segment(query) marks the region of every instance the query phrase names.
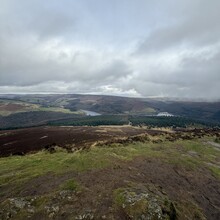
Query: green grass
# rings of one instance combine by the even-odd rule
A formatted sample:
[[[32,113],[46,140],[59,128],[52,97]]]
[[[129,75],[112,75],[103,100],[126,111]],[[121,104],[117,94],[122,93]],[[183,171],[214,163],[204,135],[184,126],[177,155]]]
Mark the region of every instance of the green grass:
[[[40,107],[35,110],[40,111],[47,111],[60,112],[68,114],[81,114],[81,112],[79,111],[74,111],[76,112],[71,111],[68,109],[57,107]]]
[[[214,176],[217,176],[215,177],[220,179],[220,167],[213,166],[209,166],[211,167],[209,168],[212,172]]]
[[[220,169],[218,165],[216,164],[219,164],[220,152],[210,144],[206,143],[206,139],[202,140],[189,140],[191,141],[186,140],[178,141],[171,143],[168,142],[166,145],[168,146],[170,153],[170,155],[165,159],[170,163],[172,163],[180,165],[190,169],[196,169],[199,167],[205,167],[209,169],[217,178],[220,178]]]
[[[0,100],[0,106],[3,106],[9,104],[13,104],[20,105],[21,109],[16,110],[12,111],[6,110],[3,108],[0,109],[0,115],[3,116],[8,116],[15,113],[25,112],[32,111],[36,111],[39,107],[38,105],[29,103],[25,103],[20,101],[12,101],[8,100],[10,101],[4,100],[5,101]]]
[[[81,151],[73,153],[68,153],[64,151],[59,151],[53,154],[43,151],[37,153],[24,156],[13,156],[4,158],[0,158],[0,187],[6,185],[11,184],[22,183],[30,179],[38,176],[45,175],[49,172],[60,174],[70,171],[76,171],[81,172],[93,169],[101,169],[105,167],[113,165],[115,160],[127,161],[139,156],[154,158],[159,158],[169,163],[177,164],[191,168],[196,168],[199,166],[204,166],[208,163],[216,164],[216,160],[220,157],[220,152],[211,146],[203,144],[201,141],[193,140],[195,141],[179,141],[171,143],[167,141],[158,144],[148,143],[136,143],[125,146],[118,144],[113,145],[109,147],[94,147],[87,151]],[[212,172],[216,174],[220,173],[219,167],[208,166]],[[196,156],[192,156],[187,152],[192,151],[196,152]]]
[[[73,179],[69,179],[71,180],[67,180],[64,184],[62,184],[61,188],[64,190],[77,191],[81,188],[80,187],[78,183]]]
[[[13,111],[3,110],[5,109],[0,109],[0,115],[3,116],[8,116],[15,113],[29,112],[32,111],[48,111],[59,112],[69,114],[83,114],[79,111],[74,111],[76,112],[71,111],[68,109],[63,108],[59,107],[42,107],[41,105],[37,104],[35,104],[27,102],[14,100],[1,100],[0,98],[0,105],[15,104],[20,105],[21,107],[21,109]]]
[[[146,199],[140,198],[142,199],[138,199],[132,204],[128,203],[126,197],[132,198],[137,194],[134,192],[127,191],[127,189],[125,188],[120,188],[118,189],[117,189],[113,192],[114,202],[116,206],[116,208],[118,207],[119,209],[123,207],[126,203],[126,207],[124,208],[125,214],[126,212],[129,216],[133,216],[134,219],[140,219],[137,217],[141,216],[141,214],[146,212],[148,209],[148,202]]]
[[[124,188],[119,188],[115,190],[114,189],[113,196],[115,204],[115,205],[121,207],[119,206],[123,206],[123,205],[126,201],[124,195],[123,196]]]
[[[220,158],[220,152],[212,146],[206,143],[207,139],[189,141],[183,140],[179,140],[174,142],[170,142],[165,140],[161,143],[154,143],[150,142],[142,143],[138,142],[126,145],[118,144],[112,144],[111,146],[93,147],[87,151],[79,151],[72,153],[68,153],[61,148],[57,148],[55,153],[51,154],[46,151],[41,151],[37,153],[24,156],[13,156],[0,158],[0,197],[5,198],[11,195],[17,195],[24,190],[25,184],[29,184],[28,181],[36,177],[43,176],[51,173],[58,176],[72,171],[77,172],[82,172],[94,169],[102,169],[109,166],[114,166],[115,162],[121,161],[125,162],[130,161],[137,157],[152,158],[157,158],[166,163],[174,164],[180,166],[191,169],[196,169],[202,167],[206,167],[212,172],[215,177],[220,179],[220,168],[217,166],[218,158]],[[48,194],[39,197],[33,202],[36,209],[36,213],[45,213],[45,206],[50,204],[55,195],[60,195],[60,190],[68,190],[68,193],[75,194],[86,192],[86,187],[81,184],[81,180],[77,181],[71,177],[68,180],[64,174],[65,181],[57,184],[56,189]],[[126,203],[126,195],[132,196],[132,191],[126,189],[134,187],[136,183],[128,182],[126,188],[120,188],[113,190],[113,208],[120,210],[126,204],[125,212],[131,216],[138,216],[145,211],[149,206],[146,200],[141,199],[134,204],[136,205],[130,205]],[[181,200],[177,207],[177,213],[186,213],[187,216],[195,216],[195,219],[204,219],[202,212],[198,207],[190,203],[181,203]],[[16,219],[26,219],[28,214],[24,209],[16,215]],[[61,202],[62,205],[68,204],[68,201]],[[7,200],[2,207],[9,201]],[[127,194],[123,192],[128,191]],[[168,205],[164,203],[163,205]]]
[[[51,154],[44,152],[40,152],[35,154],[29,155],[23,156],[25,157],[19,156],[13,156],[6,158],[0,158],[0,186],[6,184],[14,183],[18,182],[22,182],[37,176],[44,175],[49,172],[52,172],[58,174],[72,170],[78,171],[82,171],[87,170],[94,168],[101,168],[108,163],[98,155],[96,151],[88,152],[79,153],[81,152],[72,154],[64,152],[59,152]]]

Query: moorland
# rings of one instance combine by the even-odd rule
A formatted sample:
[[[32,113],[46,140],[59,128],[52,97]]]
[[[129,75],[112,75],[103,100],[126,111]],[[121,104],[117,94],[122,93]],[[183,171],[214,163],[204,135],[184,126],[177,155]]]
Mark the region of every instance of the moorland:
[[[219,219],[220,213],[220,154],[219,103],[189,103],[116,97],[72,95],[11,95],[1,97],[0,112],[1,129],[0,134],[0,219],[114,219],[119,220],[136,219]],[[156,114],[165,111],[171,113],[172,117],[160,117]],[[87,115],[87,111],[97,113],[95,116]]]

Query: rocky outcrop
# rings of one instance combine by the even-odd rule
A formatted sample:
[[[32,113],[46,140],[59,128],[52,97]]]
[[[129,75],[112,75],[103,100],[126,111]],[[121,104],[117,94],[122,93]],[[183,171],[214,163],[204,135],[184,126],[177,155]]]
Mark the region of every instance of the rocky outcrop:
[[[114,191],[114,201],[119,213],[120,211],[122,216],[123,215],[129,219],[146,220],[162,220],[164,219],[169,220],[173,220],[177,219],[176,209],[174,203],[169,199],[164,191],[158,189],[152,185],[148,185],[146,186],[137,186],[125,188],[120,188]]]

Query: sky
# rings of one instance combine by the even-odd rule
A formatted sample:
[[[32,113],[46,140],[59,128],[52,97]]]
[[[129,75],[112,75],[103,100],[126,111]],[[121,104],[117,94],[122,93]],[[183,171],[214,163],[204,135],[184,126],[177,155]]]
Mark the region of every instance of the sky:
[[[0,93],[77,93],[115,95],[135,97],[164,97],[220,99],[220,0],[153,0],[45,0],[0,0]]]

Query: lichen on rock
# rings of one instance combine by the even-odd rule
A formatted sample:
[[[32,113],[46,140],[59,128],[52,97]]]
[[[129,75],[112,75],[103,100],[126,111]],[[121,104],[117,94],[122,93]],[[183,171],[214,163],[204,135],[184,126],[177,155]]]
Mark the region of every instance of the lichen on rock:
[[[114,191],[114,202],[118,211],[120,211],[126,216],[131,219],[144,220],[176,220],[176,210],[174,205],[164,193],[159,189],[152,185],[145,185],[147,186],[140,185],[137,186],[133,186],[125,188],[119,188]]]

